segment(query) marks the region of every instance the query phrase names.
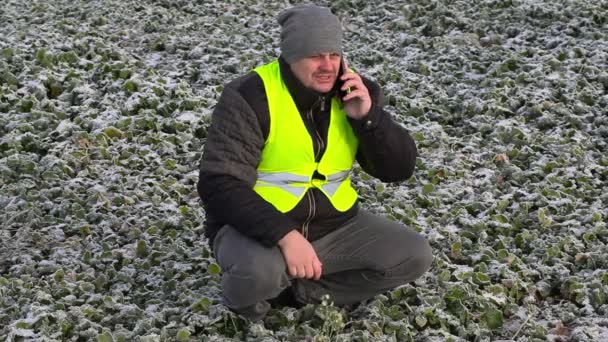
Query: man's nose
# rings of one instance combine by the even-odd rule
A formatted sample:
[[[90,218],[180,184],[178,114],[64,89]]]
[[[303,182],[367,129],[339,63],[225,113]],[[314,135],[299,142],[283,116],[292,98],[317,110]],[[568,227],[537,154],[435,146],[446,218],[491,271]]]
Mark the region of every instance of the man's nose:
[[[333,68],[332,67],[331,59],[330,55],[323,55],[321,56],[321,60],[320,67],[325,70]]]

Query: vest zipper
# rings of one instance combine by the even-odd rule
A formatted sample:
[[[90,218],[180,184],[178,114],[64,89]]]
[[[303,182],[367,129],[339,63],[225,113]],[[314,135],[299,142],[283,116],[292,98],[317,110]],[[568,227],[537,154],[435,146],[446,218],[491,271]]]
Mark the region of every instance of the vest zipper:
[[[309,227],[310,223],[316,214],[316,203],[314,199],[310,190],[308,190],[307,195],[309,207],[309,212],[307,217],[302,226],[302,233],[305,238],[308,239]],[[307,113],[309,119],[312,124],[314,135],[313,139],[317,140],[317,148],[315,152],[315,161],[319,160],[321,152],[324,147],[324,142],[317,129],[313,112],[314,104]],[[320,98],[321,102],[321,111],[323,111],[325,107],[325,97],[321,96]]]
[[[310,191],[307,191],[307,196],[309,207],[309,212],[307,217],[302,226],[302,235],[306,238],[304,239],[308,239],[309,231],[309,225],[315,215],[316,211],[316,204],[314,200]]]
[[[324,144],[323,140],[320,135],[317,129],[315,124],[314,119],[312,112],[312,108],[307,114],[308,117],[311,122],[313,127],[312,128],[314,132],[314,136],[310,137],[313,139],[317,142],[317,147],[315,151],[315,161],[316,161],[320,158],[320,154],[323,148]],[[313,146],[314,148],[314,144],[313,142]]]
[[[317,129],[313,112],[313,108],[315,107],[316,103],[315,103],[308,112],[308,116],[310,121],[312,124],[312,128],[314,132],[314,137],[313,137],[317,142],[317,148],[315,152],[315,161],[319,160],[321,152],[324,148],[324,142],[320,134]],[[322,112],[325,108],[325,97],[321,96],[320,99],[321,103],[320,104],[320,108]]]

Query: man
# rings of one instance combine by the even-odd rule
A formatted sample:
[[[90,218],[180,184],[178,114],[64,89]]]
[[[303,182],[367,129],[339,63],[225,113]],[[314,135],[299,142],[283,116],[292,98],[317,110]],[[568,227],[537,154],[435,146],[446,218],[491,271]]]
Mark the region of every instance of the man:
[[[338,18],[326,8],[307,5],[286,9],[277,17],[281,28],[281,57],[276,61],[261,67],[227,84],[213,114],[202,160],[198,190],[206,210],[206,231],[218,262],[223,269],[222,286],[225,305],[253,321],[263,318],[271,306],[267,301],[279,296],[292,295],[298,303],[317,303],[327,293],[336,305],[352,304],[416,279],[429,269],[432,259],[429,244],[421,235],[403,225],[369,213],[358,206],[356,193],[350,182],[349,172],[356,160],[366,172],[386,182],[403,181],[412,175],[417,154],[415,143],[406,130],[394,122],[382,106],[382,95],[378,85],[352,71],[343,72],[341,53],[342,30]]]

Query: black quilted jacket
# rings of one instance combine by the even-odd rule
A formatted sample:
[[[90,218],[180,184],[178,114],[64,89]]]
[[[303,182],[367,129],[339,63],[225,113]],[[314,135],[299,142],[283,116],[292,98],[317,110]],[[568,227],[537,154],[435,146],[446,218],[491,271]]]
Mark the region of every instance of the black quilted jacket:
[[[327,234],[357,214],[358,202],[347,212],[338,212],[318,189],[311,189],[299,204],[290,212],[283,214],[255,193],[253,189],[257,176],[256,170],[269,128],[269,111],[263,81],[254,71],[227,84],[214,110],[200,167],[198,190],[206,211],[205,233],[211,242],[223,225],[231,225],[244,234],[268,246],[273,246],[286,234],[293,229],[302,229],[302,225],[308,225],[308,240],[313,241]],[[359,141],[359,148],[356,159],[364,171],[385,182],[403,181],[413,174],[417,152],[414,141],[403,127],[393,121],[390,115],[383,108],[383,96],[378,84],[364,78],[364,82],[370,93],[373,103],[369,114],[364,120],[349,120]],[[280,57],[281,73],[291,94],[313,139],[318,160],[324,152],[328,126],[330,97],[336,92],[323,96],[303,86],[293,74],[284,60]]]

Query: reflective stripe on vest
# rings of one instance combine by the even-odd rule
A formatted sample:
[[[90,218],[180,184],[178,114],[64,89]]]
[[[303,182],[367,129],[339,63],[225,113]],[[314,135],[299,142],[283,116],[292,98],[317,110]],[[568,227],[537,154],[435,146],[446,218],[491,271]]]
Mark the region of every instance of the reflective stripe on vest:
[[[271,186],[278,187],[292,194],[297,197],[300,197],[307,188],[307,184],[309,181],[308,177],[298,175],[289,173],[269,173],[259,172],[256,186]],[[349,176],[349,171],[342,171],[327,177],[327,181],[319,185],[329,196],[333,196],[342,182]],[[315,179],[311,180],[314,184]],[[300,183],[300,186],[294,185]]]
[[[259,172],[256,186],[267,186],[278,187],[290,193],[296,197],[300,197],[305,193],[306,187],[302,185],[302,186],[293,185],[298,183],[302,184],[306,184],[308,181],[308,177],[298,175],[289,173],[267,173]]]
[[[331,107],[326,149],[320,161],[316,163],[313,141],[291,96],[281,77],[279,62],[275,61],[255,69],[263,81],[268,101],[270,121],[269,133],[263,149],[258,167],[258,177],[254,189],[259,195],[272,204],[281,212],[287,212],[294,208],[309,188],[315,187],[325,194],[336,209],[342,212],[350,209],[357,199],[357,194],[350,182],[349,174],[355,159],[358,143],[356,138],[340,102],[333,98]],[[312,179],[315,172],[322,175],[324,179]]]
[[[323,190],[329,194],[331,196],[333,196],[342,182],[347,179],[350,173],[349,171],[343,171],[327,177],[327,183],[321,186]]]

